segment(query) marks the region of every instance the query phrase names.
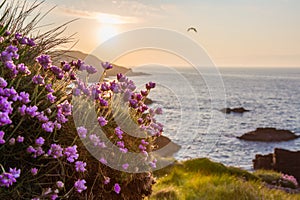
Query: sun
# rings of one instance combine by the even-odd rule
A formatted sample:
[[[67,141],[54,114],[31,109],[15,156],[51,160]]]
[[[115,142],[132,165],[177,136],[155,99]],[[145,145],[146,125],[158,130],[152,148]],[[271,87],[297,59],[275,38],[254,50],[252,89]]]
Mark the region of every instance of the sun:
[[[123,18],[117,15],[116,15],[101,13],[99,13],[97,17],[97,20],[100,24],[98,31],[98,37],[101,42],[105,41],[113,37],[119,33],[119,29],[120,25],[124,23]]]
[[[120,34],[120,29],[122,26],[123,25],[129,24],[136,23],[140,22],[140,19],[136,18],[137,17],[124,16],[113,14],[103,13],[99,13],[96,15],[96,19],[100,24],[99,31],[99,38],[101,41],[101,42],[105,41],[118,34],[119,32]]]
[[[117,27],[117,25],[113,24],[101,24],[98,30],[98,37],[101,42],[103,42],[115,36],[119,33],[119,31]]]

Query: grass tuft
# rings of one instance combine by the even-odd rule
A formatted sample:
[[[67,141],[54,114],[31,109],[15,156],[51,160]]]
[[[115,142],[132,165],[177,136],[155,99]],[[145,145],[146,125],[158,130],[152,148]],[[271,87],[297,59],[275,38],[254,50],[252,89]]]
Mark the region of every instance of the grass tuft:
[[[166,188],[161,190],[154,194],[153,193],[153,198],[159,200],[167,200],[169,199],[178,200],[180,199],[177,190],[172,187],[168,187],[170,188]]]

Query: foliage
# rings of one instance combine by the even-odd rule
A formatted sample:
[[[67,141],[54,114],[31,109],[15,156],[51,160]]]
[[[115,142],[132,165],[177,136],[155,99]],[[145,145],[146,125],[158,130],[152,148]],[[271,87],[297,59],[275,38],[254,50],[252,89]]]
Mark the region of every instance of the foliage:
[[[96,73],[96,69],[81,61],[61,62],[60,66],[53,65],[51,56],[44,54],[60,43],[68,42],[68,38],[59,38],[61,27],[37,36],[29,35],[39,21],[39,13],[27,24],[25,19],[41,4],[34,2],[28,9],[25,3],[18,10],[13,3],[4,8],[5,0],[0,8],[5,10],[0,20],[0,124],[0,199],[108,199],[141,199],[151,194],[152,185],[154,182],[151,171],[156,165],[157,160],[149,153],[154,149],[153,141],[163,133],[163,126],[155,120],[155,115],[162,113],[161,109],[149,109],[144,102],[151,89],[155,88],[155,83],[149,82],[144,91],[136,92],[134,83],[122,74],[118,74],[117,79],[110,82],[103,82],[103,75],[98,84],[87,85],[88,74]],[[109,62],[102,63],[105,72],[113,66]],[[73,94],[68,93],[68,88],[73,84]],[[79,75],[87,75],[82,80]],[[136,157],[130,157],[132,151]],[[96,123],[91,123],[92,116]],[[143,137],[134,137],[138,134]]]
[[[59,26],[52,28],[48,25],[41,25],[42,20],[50,13],[53,8],[46,13],[42,13],[38,11],[43,3],[43,1],[35,1],[31,3],[25,0],[21,1],[12,0],[12,1],[3,0],[0,7],[1,18],[0,19],[0,35],[7,33],[17,33],[24,36],[24,40],[29,38],[33,38],[36,45],[35,48],[31,48],[29,52],[28,49],[20,49],[19,51],[21,62],[24,62],[25,59],[28,64],[34,64],[36,57],[42,54],[46,54],[51,55],[53,61],[57,61],[56,58],[57,56],[62,54],[63,52],[56,53],[54,49],[65,44],[73,42],[73,35],[67,36],[62,35],[66,29],[66,25],[67,25],[73,21],[67,22]],[[5,35],[14,45],[17,41],[14,34]],[[39,32],[42,27],[47,31],[44,32]],[[45,29],[49,26],[48,30]]]
[[[153,195],[148,199],[225,199],[235,199],[239,200],[244,199],[252,200],[261,199],[300,199],[299,194],[288,194],[280,190],[269,189],[261,182],[257,176],[243,170],[225,166],[219,163],[212,162],[206,158],[202,158],[198,159],[194,159],[181,162],[155,172],[155,175],[158,177],[157,182],[153,189]]]
[[[253,173],[257,176],[263,181],[269,184],[273,184],[273,185],[277,184],[281,176],[282,175],[278,172],[277,172],[270,170],[258,170]]]
[[[298,187],[298,183],[296,179],[293,176],[277,172],[270,170],[257,170],[257,171],[253,173],[260,178],[263,181],[267,183],[272,185],[279,186],[283,187],[290,188],[294,189]]]
[[[186,160],[186,161],[182,163],[178,162],[173,165],[175,166],[170,166],[155,172],[155,175],[159,177],[163,176],[168,173],[170,173],[170,170],[173,170],[173,167],[176,166],[176,168],[189,171],[189,172],[200,173],[204,175],[208,174],[211,175],[211,174],[218,175],[225,174],[232,175],[240,177],[242,177],[247,180],[258,180],[257,176],[254,175],[244,170],[238,169],[240,168],[231,167],[227,167],[224,165],[220,163],[216,163],[211,161],[207,158],[198,158],[196,159]]]
[[[298,183],[295,177],[291,175],[285,174],[281,174],[280,180],[279,182],[281,186],[286,187],[292,188],[296,188],[298,187]]]

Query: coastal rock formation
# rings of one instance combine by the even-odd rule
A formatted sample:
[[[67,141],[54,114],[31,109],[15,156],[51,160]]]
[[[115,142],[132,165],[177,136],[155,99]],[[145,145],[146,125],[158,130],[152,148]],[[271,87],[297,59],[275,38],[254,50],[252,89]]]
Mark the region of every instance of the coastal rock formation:
[[[283,173],[292,175],[296,178],[299,183],[300,181],[300,151],[291,151],[283,149],[275,148],[274,154],[274,158],[275,162],[274,165],[274,169]]]
[[[257,154],[255,155],[255,159],[253,161],[253,166],[254,170],[262,169],[269,170],[273,170],[274,166],[273,165],[273,155],[272,153],[270,154],[265,155]]]
[[[260,169],[270,169],[286,174],[292,175],[296,178],[299,183],[300,181],[300,151],[291,151],[283,149],[275,148],[274,152],[273,154],[263,155],[258,154],[256,155],[254,160],[253,161],[253,166],[255,170]]]
[[[162,136],[161,136],[157,138],[156,139],[154,142],[155,149],[153,150],[161,156],[164,157],[172,157],[173,155],[174,154],[180,150],[181,146],[171,141],[168,137]]]
[[[155,102],[151,99],[150,98],[146,98],[144,103],[147,105],[150,105],[154,103]]]
[[[288,130],[283,130],[272,128],[258,128],[254,131],[252,131],[247,133],[237,138],[250,141],[254,141],[273,142],[286,141],[295,139],[299,137],[292,132]]]
[[[241,113],[248,112],[251,110],[248,110],[242,107],[232,108],[228,108],[230,107],[221,109],[221,112],[228,114],[233,113]]]

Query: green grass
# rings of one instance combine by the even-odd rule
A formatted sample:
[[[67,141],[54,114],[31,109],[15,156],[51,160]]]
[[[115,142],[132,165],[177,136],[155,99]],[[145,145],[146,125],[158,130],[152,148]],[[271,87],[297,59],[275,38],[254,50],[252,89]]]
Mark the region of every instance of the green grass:
[[[259,170],[254,172],[254,175],[258,176],[262,180],[267,183],[270,184],[274,184],[278,183],[279,180],[281,176],[282,175],[278,172],[273,171],[269,170]]]
[[[157,177],[157,184],[154,185],[152,197],[151,195],[150,200],[177,199],[199,200],[203,199],[208,200],[258,200],[262,199],[271,200],[295,200],[300,199],[300,194],[288,194],[282,191],[273,189],[272,190],[265,187],[262,181],[262,174],[266,174],[272,178],[269,179],[275,179],[278,175],[278,173],[261,171],[255,174],[233,167],[227,167],[219,163],[213,162],[205,158],[189,160],[181,163],[178,162],[173,165],[155,172],[155,176]]]

